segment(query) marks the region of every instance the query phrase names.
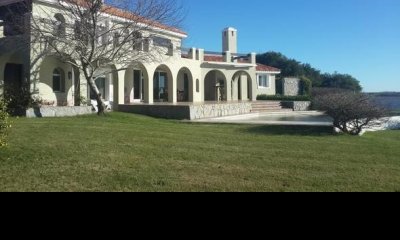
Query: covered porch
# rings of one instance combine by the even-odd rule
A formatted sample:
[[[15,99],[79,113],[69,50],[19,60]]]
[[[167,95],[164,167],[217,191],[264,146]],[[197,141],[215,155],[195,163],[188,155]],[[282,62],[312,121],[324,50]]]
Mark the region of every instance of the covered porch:
[[[221,101],[205,101],[207,102],[191,103],[186,102],[176,103],[167,103],[169,102],[145,104],[147,103],[135,103],[118,105],[118,111],[123,112],[139,114],[160,118],[183,120],[192,120],[228,116],[239,115],[251,113],[252,109],[252,101],[231,101],[227,102]]]

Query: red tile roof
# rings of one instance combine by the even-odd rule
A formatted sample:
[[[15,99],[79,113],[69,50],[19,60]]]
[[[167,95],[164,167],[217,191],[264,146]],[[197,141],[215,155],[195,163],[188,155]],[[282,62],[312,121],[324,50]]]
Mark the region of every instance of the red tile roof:
[[[124,10],[108,5],[104,4],[102,11],[108,14],[123,18],[134,21],[140,22],[145,24],[149,26],[151,26],[165,30],[180,34],[186,35],[188,34],[179,29],[159,23],[160,22],[153,21],[137,15],[129,11]],[[70,2],[73,4],[78,4],[83,7],[88,6],[88,2],[87,2],[83,0],[65,0],[66,2]]]
[[[150,20],[136,15],[128,11],[123,10],[110,6],[106,5],[104,9],[104,12],[108,13],[108,14],[135,21],[144,23],[154,27],[173,32],[180,34],[186,35],[188,34],[179,29],[172,27],[156,22]]]
[[[263,72],[281,72],[281,70],[280,69],[265,65],[261,64],[257,64],[256,71]]]
[[[223,56],[213,55],[205,55],[204,57],[204,61],[209,62],[224,62],[224,60]]]

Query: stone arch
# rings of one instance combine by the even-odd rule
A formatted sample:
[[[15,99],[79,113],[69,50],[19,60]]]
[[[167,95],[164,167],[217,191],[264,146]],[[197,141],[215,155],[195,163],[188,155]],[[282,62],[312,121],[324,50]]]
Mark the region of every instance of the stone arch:
[[[236,72],[235,73],[232,78],[231,87],[231,96],[233,101],[244,100],[251,100],[252,98],[252,89],[253,85],[251,76],[247,71],[241,70]]]
[[[194,88],[194,83],[193,76],[190,70],[186,67],[182,67],[178,72],[177,77],[177,101],[180,102],[193,102]]]
[[[206,75],[204,81],[204,100],[207,101],[227,101],[227,80],[225,75],[222,71],[218,70],[210,70]]]
[[[55,56],[48,55],[41,62],[38,71],[38,81],[37,83],[38,97],[43,100],[45,105],[60,106],[73,106],[75,101],[74,100],[74,91],[73,87],[74,85],[72,75],[74,71],[71,64],[65,63],[60,60]],[[65,91],[57,91],[54,89],[53,74],[56,68],[58,69],[65,85],[60,88]]]
[[[125,103],[142,102],[146,101],[150,97],[146,96],[148,95],[149,80],[150,80],[148,71],[144,64],[139,62],[135,62],[130,65],[127,69],[125,73],[124,80],[125,84],[124,91],[124,99]]]
[[[174,92],[176,88],[176,86],[174,86],[174,80],[173,75],[171,70],[167,65],[163,64],[157,67],[154,73],[153,82],[153,98],[154,102],[175,102],[176,100],[176,94],[174,94]]]

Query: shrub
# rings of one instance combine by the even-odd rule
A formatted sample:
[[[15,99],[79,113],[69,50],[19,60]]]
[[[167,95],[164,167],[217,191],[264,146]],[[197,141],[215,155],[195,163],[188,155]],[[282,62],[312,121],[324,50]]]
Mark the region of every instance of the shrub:
[[[365,94],[357,93],[350,91],[339,91],[335,90],[331,92],[324,90],[324,94],[319,93],[315,95],[313,102],[313,106],[318,110],[324,111],[328,115],[333,118],[334,127],[339,128],[342,132],[353,135],[359,135],[362,131],[366,127],[373,121],[383,117],[387,114],[385,110],[373,103],[369,96]]]
[[[29,86],[24,86],[20,88],[16,88],[11,86],[10,87],[6,87],[4,90],[4,97],[7,103],[7,111],[10,115],[15,116],[24,116],[26,113],[26,109],[27,109],[33,105],[33,100],[30,93]]]
[[[312,82],[309,78],[302,76],[304,77],[300,77],[300,95],[303,95],[310,96],[312,92]]]
[[[310,96],[291,96],[273,95],[258,95],[257,98],[257,100],[261,100],[278,101],[309,101],[311,100]]]
[[[4,146],[8,143],[6,141],[7,131],[11,126],[9,120],[9,116],[7,112],[6,105],[3,99],[0,98],[0,147]]]

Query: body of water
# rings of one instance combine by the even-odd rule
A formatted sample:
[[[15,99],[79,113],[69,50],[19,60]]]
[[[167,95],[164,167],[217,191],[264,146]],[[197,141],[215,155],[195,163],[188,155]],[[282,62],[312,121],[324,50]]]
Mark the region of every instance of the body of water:
[[[374,97],[374,98],[376,102],[377,103],[383,107],[387,108],[389,110],[400,110],[400,96],[376,96],[378,97]]]

